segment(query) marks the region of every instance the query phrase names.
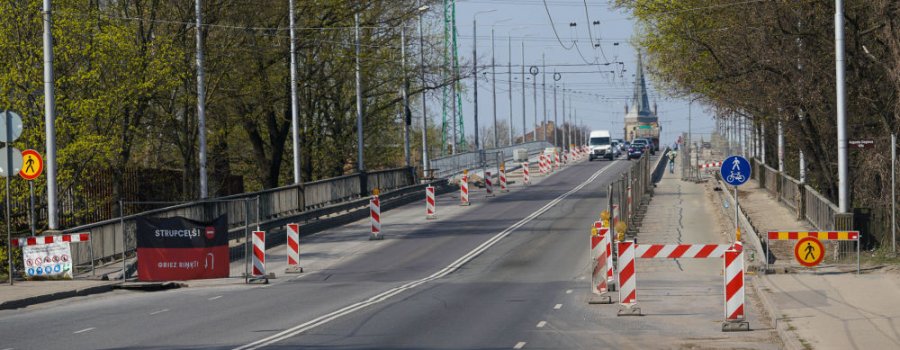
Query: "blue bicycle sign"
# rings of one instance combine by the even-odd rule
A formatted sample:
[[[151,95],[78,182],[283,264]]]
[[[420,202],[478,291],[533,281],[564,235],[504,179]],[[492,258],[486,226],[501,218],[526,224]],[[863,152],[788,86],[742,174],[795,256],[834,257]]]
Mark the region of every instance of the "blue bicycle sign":
[[[740,156],[731,156],[723,161],[720,171],[722,177],[728,185],[738,186],[744,184],[750,179],[751,173],[751,166],[747,159]]]

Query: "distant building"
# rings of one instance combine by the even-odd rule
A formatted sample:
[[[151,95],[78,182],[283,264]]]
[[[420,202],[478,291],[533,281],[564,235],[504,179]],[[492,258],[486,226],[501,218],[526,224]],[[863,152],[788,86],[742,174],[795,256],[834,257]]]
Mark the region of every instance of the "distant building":
[[[637,66],[634,87],[634,94],[631,101],[631,107],[626,103],[625,110],[624,133],[626,141],[630,141],[636,138],[649,138],[657,148],[659,145],[660,128],[657,113],[657,109],[655,103],[652,110],[651,110],[642,63],[642,57],[639,51],[637,58]]]

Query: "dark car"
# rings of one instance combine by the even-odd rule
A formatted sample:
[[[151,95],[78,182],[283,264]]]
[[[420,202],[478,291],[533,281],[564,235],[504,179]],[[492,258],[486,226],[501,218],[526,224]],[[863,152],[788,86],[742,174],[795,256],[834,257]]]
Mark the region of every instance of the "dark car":
[[[632,143],[628,148],[627,151],[627,158],[628,160],[641,158],[640,157],[643,155],[645,148],[646,150],[646,146],[639,144]]]

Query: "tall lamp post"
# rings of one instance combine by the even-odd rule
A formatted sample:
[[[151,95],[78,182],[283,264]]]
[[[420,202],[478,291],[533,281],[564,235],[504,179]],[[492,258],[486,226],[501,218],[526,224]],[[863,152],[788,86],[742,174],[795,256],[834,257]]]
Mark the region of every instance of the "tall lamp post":
[[[474,89],[473,87],[474,105],[474,117],[475,139],[475,148],[476,152],[480,151],[480,142],[478,120],[478,85],[477,62],[477,20],[476,22],[477,15],[487,13],[495,12],[497,10],[490,10],[486,11],[482,11],[476,12],[473,16],[473,55],[472,70]]]
[[[423,34],[423,18],[424,12],[428,10],[429,6],[425,5],[418,8],[419,13],[418,24],[420,51],[420,69],[422,88],[422,115],[423,119],[422,126],[422,159],[423,177],[427,177],[427,173],[429,170],[428,148],[427,139],[428,129],[427,124],[428,120],[426,110],[427,106],[426,93],[426,81],[424,59],[424,54],[425,48]]]

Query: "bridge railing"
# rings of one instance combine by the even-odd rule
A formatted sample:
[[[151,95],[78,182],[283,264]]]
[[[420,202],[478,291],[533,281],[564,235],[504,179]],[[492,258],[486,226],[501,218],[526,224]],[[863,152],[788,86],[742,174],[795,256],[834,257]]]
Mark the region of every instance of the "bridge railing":
[[[481,152],[467,152],[449,156],[432,159],[430,162],[430,168],[434,170],[434,176],[438,178],[448,177],[463,172],[463,170],[470,170],[478,168],[485,157],[480,153],[500,153],[503,161],[507,161],[512,160],[515,149],[526,149],[529,155],[537,153],[548,147],[554,147],[549,142],[541,141],[534,141],[515,145],[485,150]]]
[[[182,203],[123,203],[125,207],[136,207],[144,205],[167,205],[162,208],[143,211],[113,219],[66,229],[64,233],[87,232],[91,234],[90,247],[86,244],[73,247],[73,264],[90,263],[90,249],[93,249],[95,262],[110,261],[121,257],[123,250],[131,251],[137,246],[133,233],[135,219],[140,216],[163,217],[180,216],[195,220],[204,221],[211,220],[223,214],[228,214],[229,239],[240,239],[245,227],[262,222],[275,221],[328,207],[340,206],[344,203],[350,203],[370,194],[373,188],[389,191],[416,185],[412,169],[404,167],[361,174],[349,175],[259,191],[217,198],[211,200]],[[365,185],[366,191],[359,191]],[[248,210],[248,204],[253,208]]]

